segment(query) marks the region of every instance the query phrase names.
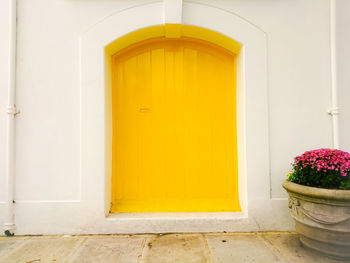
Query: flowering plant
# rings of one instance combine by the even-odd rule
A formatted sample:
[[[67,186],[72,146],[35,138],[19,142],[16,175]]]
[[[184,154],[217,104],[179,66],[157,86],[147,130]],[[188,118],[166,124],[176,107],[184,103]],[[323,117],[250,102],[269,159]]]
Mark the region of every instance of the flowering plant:
[[[289,181],[303,185],[314,187],[333,189],[337,189],[350,190],[350,154],[341,150],[333,149],[316,149],[318,150],[307,151],[301,155],[296,157],[293,164],[292,163],[293,168],[287,176]]]

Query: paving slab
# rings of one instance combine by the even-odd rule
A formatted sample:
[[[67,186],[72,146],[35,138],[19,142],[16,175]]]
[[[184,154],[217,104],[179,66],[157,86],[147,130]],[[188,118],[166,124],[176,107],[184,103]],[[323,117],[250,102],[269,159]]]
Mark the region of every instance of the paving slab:
[[[54,262],[66,262],[70,256],[73,251],[77,248],[82,241],[82,238],[76,237],[65,238],[63,237],[59,237],[55,238],[31,238],[23,241],[23,243],[0,257],[0,263],[31,263]]]
[[[289,263],[340,263],[345,262],[350,263],[350,261],[340,261],[325,257],[302,247],[295,232],[267,232],[262,233],[219,233],[197,234],[173,234],[159,235],[155,234],[145,235],[112,235],[72,236],[12,237],[0,237],[0,263],[11,263],[15,262],[26,263],[59,262],[89,262],[154,263],[183,262],[224,263],[247,262],[270,263],[276,262]]]
[[[89,262],[118,263],[137,263],[142,253],[142,249],[145,241],[145,237],[129,236],[120,236],[118,237],[89,237],[75,253],[70,262],[79,263]]]
[[[145,245],[141,262],[148,263],[171,263],[175,262],[188,263],[204,263],[211,262],[210,256],[204,236],[200,234],[195,235],[185,234],[172,234],[168,235],[165,235],[148,238]]]
[[[214,234],[212,235],[206,235],[206,237],[213,261],[217,263],[232,263],[239,262],[237,263],[248,262],[268,263],[279,262],[286,262],[268,246],[266,245],[264,241],[255,234],[235,234],[231,235],[219,234]]]
[[[294,262],[301,263],[333,263],[350,262],[350,261],[341,261],[328,258],[324,256],[318,254],[301,246],[297,234],[263,234],[262,237],[268,241],[278,252],[285,261],[289,263],[296,263]]]
[[[6,253],[11,249],[17,246],[22,242],[25,240],[21,239],[16,239],[9,237],[7,238],[0,238],[0,256]]]

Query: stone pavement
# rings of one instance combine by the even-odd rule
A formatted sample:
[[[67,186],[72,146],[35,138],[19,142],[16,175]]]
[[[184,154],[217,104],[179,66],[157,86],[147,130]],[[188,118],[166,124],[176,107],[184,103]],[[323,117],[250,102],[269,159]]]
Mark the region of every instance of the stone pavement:
[[[244,262],[271,263],[275,262],[304,263],[337,263],[346,261],[338,261],[327,258],[307,250],[301,247],[295,233],[291,232],[264,232],[260,233],[219,233],[197,234],[169,234],[159,235],[155,234],[139,235],[97,235],[75,236],[34,236],[0,237],[0,263],[10,263],[14,262],[23,263],[64,262],[99,262],[130,263],[134,262],[145,263],[157,263],[180,262],[189,263],[193,262],[226,263]]]

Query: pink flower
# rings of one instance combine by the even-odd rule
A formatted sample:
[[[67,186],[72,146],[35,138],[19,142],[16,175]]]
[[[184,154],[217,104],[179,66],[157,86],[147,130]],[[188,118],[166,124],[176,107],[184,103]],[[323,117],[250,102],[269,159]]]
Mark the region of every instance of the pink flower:
[[[342,176],[347,176],[350,172],[350,154],[346,152],[340,150],[334,149],[329,149],[323,148],[318,150],[307,151],[303,154],[296,157],[294,162],[293,167],[298,167],[303,169],[307,167],[314,169],[318,171],[322,171],[325,173],[329,171],[339,171]]]

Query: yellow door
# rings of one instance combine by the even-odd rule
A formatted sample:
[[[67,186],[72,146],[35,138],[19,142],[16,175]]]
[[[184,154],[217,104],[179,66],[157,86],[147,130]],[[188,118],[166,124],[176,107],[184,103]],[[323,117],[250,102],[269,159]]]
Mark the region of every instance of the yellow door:
[[[240,211],[238,196],[236,123],[236,63],[234,55],[222,48],[204,41],[188,38],[170,39],[163,38],[141,42],[119,52],[112,57],[113,150],[112,155],[112,205],[111,212],[199,212]]]

